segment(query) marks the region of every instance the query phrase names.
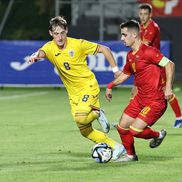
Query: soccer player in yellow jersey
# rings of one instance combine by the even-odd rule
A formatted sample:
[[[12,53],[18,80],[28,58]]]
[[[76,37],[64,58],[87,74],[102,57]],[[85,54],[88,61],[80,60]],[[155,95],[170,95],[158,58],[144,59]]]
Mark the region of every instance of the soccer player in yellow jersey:
[[[29,62],[35,62],[43,58],[47,58],[57,69],[59,73],[60,77],[64,84],[68,93],[70,103],[71,107],[71,111],[74,119],[82,135],[96,143],[105,142],[113,148],[113,160],[117,159],[121,155],[125,152],[124,146],[116,142],[110,138],[106,134],[109,130],[109,124],[102,109],[100,109],[99,96],[99,86],[94,74],[87,65],[86,59],[87,55],[92,54],[103,53],[106,58],[110,64],[115,75],[117,77],[120,73],[110,49],[108,47],[91,42],[82,39],[78,39],[72,38],[67,36],[68,31],[67,22],[63,17],[57,16],[50,20],[49,30],[49,34],[52,36],[53,40],[48,42],[44,45],[36,52],[31,55]],[[105,133],[101,132],[97,130],[92,127],[92,122],[97,118],[102,128]]]

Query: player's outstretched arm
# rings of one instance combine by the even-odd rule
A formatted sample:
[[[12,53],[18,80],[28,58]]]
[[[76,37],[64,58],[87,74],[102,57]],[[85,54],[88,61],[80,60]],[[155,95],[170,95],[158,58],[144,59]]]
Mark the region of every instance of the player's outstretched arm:
[[[31,63],[32,63],[36,62],[44,58],[46,58],[46,55],[44,51],[40,50],[39,50],[35,52],[30,56],[29,61]]]
[[[98,52],[103,53],[105,57],[109,63],[111,67],[114,74],[115,78],[119,76],[121,73],[121,72],[118,67],[115,60],[113,55],[109,47],[103,45],[99,45],[98,50]]]
[[[122,72],[121,73],[114,81],[110,82],[107,86],[105,95],[107,100],[110,102],[112,98],[112,88],[113,88],[118,85],[122,83],[130,77],[131,76],[126,74]]]

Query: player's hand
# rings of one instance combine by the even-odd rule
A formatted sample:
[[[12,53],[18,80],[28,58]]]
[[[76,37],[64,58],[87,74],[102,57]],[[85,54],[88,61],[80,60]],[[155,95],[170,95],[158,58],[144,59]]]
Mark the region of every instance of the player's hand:
[[[164,92],[165,96],[166,101],[167,100],[171,99],[172,95],[173,97],[173,93],[172,89],[168,89],[166,88]]]
[[[33,63],[36,62],[42,58],[39,58],[38,55],[38,51],[34,53],[30,56],[30,57],[28,61],[29,63]]]
[[[106,99],[110,102],[112,99],[112,89],[108,89],[107,87],[105,95]]]
[[[119,75],[121,74],[121,71],[119,69],[118,71],[114,73],[114,77],[116,78],[120,76]]]

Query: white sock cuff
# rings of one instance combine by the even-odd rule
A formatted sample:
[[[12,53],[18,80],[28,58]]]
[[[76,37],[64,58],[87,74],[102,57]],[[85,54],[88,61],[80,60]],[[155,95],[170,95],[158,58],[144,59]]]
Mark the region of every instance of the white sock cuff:
[[[177,117],[176,120],[182,120],[182,115],[181,117]]]

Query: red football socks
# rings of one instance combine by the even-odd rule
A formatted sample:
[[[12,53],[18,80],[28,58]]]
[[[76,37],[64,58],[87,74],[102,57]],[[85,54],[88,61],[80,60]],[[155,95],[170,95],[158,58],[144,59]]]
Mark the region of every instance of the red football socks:
[[[130,132],[128,128],[128,130],[123,128],[121,128],[118,124],[117,129],[117,130],[120,136],[122,143],[126,150],[128,155],[136,155],[134,145],[134,138],[132,134]]]
[[[147,127],[141,132],[139,132],[134,129],[135,128],[130,128],[130,132],[134,137],[141,138],[145,139],[158,138],[160,134],[159,132],[152,129],[148,127]]]
[[[176,118],[178,118],[182,116],[181,110],[177,99],[174,94],[173,96],[169,101],[169,103],[171,107],[175,114]]]

